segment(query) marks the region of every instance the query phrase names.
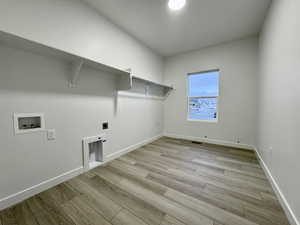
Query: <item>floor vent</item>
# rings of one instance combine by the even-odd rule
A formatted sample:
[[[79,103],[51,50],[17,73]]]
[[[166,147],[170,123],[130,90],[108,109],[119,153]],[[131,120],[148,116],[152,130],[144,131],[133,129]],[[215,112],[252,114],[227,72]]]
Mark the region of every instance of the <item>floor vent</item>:
[[[202,145],[203,143],[202,142],[192,141],[193,144],[197,144]]]

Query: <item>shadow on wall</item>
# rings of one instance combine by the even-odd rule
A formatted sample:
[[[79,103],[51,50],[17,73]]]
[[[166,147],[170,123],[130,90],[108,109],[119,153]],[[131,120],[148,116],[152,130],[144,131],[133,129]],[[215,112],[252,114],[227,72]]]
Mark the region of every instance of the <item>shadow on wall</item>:
[[[81,71],[77,87],[71,88],[68,86],[71,74],[71,64],[72,63],[55,58],[41,55],[0,45],[0,56],[2,60],[0,62],[1,71],[0,76],[0,92],[3,94],[7,93],[20,96],[24,95],[41,96],[54,96],[57,98],[61,98],[65,95],[72,95],[89,96],[89,98],[106,98],[113,99],[114,105],[114,112],[117,113],[117,106],[118,102],[117,97],[117,87],[118,75],[116,75],[91,68],[86,66]]]
[[[0,56],[3,60],[0,61],[1,70],[0,79],[1,77],[0,92],[5,93],[5,90],[11,94],[17,94],[21,96],[25,94],[35,96],[54,96],[57,98],[63,98],[63,96],[79,96],[91,98],[95,97],[97,98],[110,99],[114,105],[114,116],[116,116],[118,112],[118,96],[117,87],[119,80],[119,75],[95,69],[84,65],[80,73],[78,82],[76,86],[71,88],[69,84],[72,74],[72,63],[67,61],[50,56],[41,55],[37,53],[32,53],[28,51],[16,49],[11,47],[0,45]],[[135,81],[130,92],[136,94],[145,95],[146,88],[152,95],[164,96],[164,93],[156,87],[149,86],[147,83]]]

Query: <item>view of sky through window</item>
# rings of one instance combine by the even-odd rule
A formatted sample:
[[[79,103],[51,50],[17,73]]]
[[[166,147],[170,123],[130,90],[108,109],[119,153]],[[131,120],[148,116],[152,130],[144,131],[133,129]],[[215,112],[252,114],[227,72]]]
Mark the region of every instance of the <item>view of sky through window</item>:
[[[189,105],[188,119],[197,120],[206,120],[217,121],[217,108],[219,92],[219,71],[209,71],[211,72],[206,72],[194,74],[190,74],[188,77],[189,89],[188,97]]]

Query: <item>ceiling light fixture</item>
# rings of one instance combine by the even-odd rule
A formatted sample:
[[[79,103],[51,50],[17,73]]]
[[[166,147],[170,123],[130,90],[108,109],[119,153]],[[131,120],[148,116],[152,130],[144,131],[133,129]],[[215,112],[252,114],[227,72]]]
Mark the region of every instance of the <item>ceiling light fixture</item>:
[[[185,5],[186,4],[186,0],[169,0],[168,5],[168,7],[172,10],[178,10],[182,9]]]

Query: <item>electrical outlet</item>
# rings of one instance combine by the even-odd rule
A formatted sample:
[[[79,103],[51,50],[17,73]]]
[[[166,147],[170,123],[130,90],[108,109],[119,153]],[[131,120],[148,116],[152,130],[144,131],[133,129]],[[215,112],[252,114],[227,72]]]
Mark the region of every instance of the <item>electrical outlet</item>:
[[[55,140],[56,138],[56,133],[55,129],[51,129],[47,130],[47,139],[50,140]]]
[[[102,129],[104,130],[109,129],[109,125],[108,122],[104,122],[103,124],[102,122]]]

